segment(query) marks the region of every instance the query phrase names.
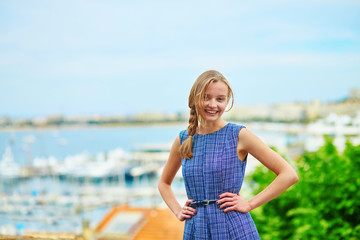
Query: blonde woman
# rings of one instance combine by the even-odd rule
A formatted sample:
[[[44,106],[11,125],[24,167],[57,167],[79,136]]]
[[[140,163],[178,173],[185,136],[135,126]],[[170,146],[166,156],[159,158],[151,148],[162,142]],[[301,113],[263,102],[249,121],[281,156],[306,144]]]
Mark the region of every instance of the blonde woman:
[[[297,175],[293,168],[279,155],[273,151],[256,136],[244,126],[225,122],[222,116],[231,101],[230,110],[233,105],[233,92],[228,82],[222,74],[211,69],[201,74],[194,83],[189,96],[190,115],[188,129],[180,132],[173,143],[168,160],[158,183],[158,187],[162,197],[168,206],[180,221],[186,220],[183,239],[260,239],[258,232],[249,212],[275,198],[292,185],[298,181]],[[249,200],[245,200],[239,193],[243,182],[248,153],[253,156],[277,175],[274,181],[263,191]],[[172,181],[181,165],[188,199],[182,207],[177,201],[171,188]]]

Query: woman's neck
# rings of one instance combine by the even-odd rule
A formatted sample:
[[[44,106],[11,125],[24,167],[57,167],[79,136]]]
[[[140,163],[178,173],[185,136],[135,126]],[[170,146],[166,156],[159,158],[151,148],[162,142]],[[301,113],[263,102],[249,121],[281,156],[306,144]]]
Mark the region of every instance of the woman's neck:
[[[197,133],[200,134],[206,134],[214,132],[219,130],[225,126],[228,123],[222,120],[218,120],[220,121],[212,122],[206,122],[203,124],[200,123],[200,125],[197,130]]]

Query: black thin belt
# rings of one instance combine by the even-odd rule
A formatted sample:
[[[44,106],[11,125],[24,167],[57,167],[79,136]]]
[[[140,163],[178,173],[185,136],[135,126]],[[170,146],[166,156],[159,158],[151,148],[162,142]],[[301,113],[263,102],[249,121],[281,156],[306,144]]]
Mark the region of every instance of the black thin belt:
[[[207,205],[216,203],[217,199],[215,200],[207,200],[195,201],[190,203],[190,207],[205,206]]]

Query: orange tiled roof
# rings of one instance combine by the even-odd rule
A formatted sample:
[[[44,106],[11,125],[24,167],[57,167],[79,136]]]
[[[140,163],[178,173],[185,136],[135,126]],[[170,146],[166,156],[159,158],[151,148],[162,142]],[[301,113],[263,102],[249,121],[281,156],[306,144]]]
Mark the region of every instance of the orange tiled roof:
[[[106,239],[110,237],[112,239],[123,239],[146,240],[154,239],[161,240],[178,240],[182,239],[184,226],[184,222],[178,221],[171,211],[167,209],[159,209],[137,208],[132,208],[128,206],[117,206],[112,209],[104,218],[98,226],[96,230],[98,233],[99,239]],[[109,235],[104,234],[102,237],[102,234],[113,220],[115,221],[117,214],[126,213],[130,212],[139,213],[143,213],[143,219],[142,219],[132,226],[128,234],[114,234]]]

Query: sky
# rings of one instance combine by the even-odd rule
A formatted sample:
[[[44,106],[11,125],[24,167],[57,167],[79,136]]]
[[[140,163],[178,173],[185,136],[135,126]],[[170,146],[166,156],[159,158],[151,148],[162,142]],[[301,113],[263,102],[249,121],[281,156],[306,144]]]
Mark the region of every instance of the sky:
[[[186,111],[189,92],[193,83],[200,74],[209,69],[219,70],[229,81],[235,93],[235,105],[268,105],[281,102],[307,102],[316,99],[326,102],[339,100],[347,96],[351,88],[360,88],[360,0],[321,1],[299,0],[291,1],[238,1],[187,0],[177,1],[153,0],[114,1],[110,0],[101,1],[87,0],[37,1],[1,0],[0,5],[0,115],[14,118],[27,117],[41,117],[60,114],[66,116],[91,115],[130,115],[143,112],[162,111],[168,113]]]

